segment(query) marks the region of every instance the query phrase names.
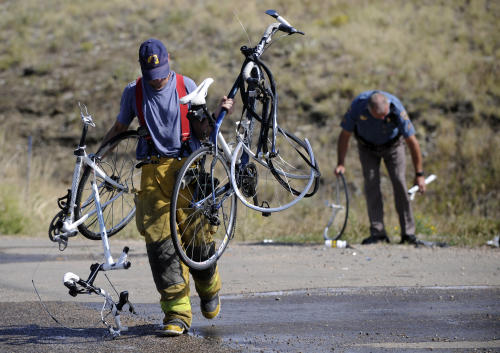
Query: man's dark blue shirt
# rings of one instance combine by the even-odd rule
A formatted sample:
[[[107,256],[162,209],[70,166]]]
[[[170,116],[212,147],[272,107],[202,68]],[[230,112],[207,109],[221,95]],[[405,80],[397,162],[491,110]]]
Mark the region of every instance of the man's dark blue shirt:
[[[383,91],[376,91],[372,90],[361,93],[354,99],[349,109],[346,113],[341,123],[341,127],[348,132],[355,132],[364,140],[375,145],[382,145],[394,139],[399,135],[407,138],[415,134],[415,130],[404,107],[397,97]],[[387,97],[390,107],[390,113],[383,119],[377,119],[372,116],[368,109],[368,103],[370,96],[374,93],[380,93]]]

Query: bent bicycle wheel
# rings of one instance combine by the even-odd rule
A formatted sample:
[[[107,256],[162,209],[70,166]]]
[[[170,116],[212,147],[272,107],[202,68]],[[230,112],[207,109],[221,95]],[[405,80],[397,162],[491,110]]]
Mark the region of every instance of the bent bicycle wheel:
[[[325,240],[336,240],[340,239],[345,230],[347,224],[349,207],[349,201],[347,185],[343,174],[338,174],[333,185],[333,198],[328,207],[333,209],[331,215],[323,235]]]
[[[253,143],[253,150],[241,141],[233,152],[233,157],[231,163],[231,173],[234,174],[233,188],[237,189],[237,195],[244,205],[259,212],[266,216],[273,212],[278,212],[289,208],[305,197],[312,196],[317,190],[319,183],[319,175],[311,148],[307,144],[283,129],[278,129],[276,140],[276,154],[268,153],[259,150],[258,144]],[[268,144],[267,148],[271,149],[271,138],[267,138]]]
[[[181,260],[190,268],[196,270],[204,270],[213,265],[223,253],[234,234],[237,205],[237,199],[230,182],[230,169],[228,163],[221,153],[215,154],[215,148],[210,146],[199,149],[190,155],[179,172],[174,186],[170,208],[170,227],[173,243],[176,251]]]
[[[140,180],[141,170],[136,168],[136,150],[139,139],[137,131],[130,130],[117,135],[100,148],[96,155],[95,163],[108,176],[117,183],[124,187],[119,189],[107,182],[103,178],[96,174],[96,181],[106,232],[109,237],[122,230],[133,218],[136,210],[134,199],[136,193],[140,186]],[[75,219],[77,220],[83,217],[87,217],[84,222],[79,225],[78,229],[82,235],[91,240],[101,240],[101,230],[98,219],[91,183],[94,179],[94,170],[87,165],[84,170],[78,186],[76,198]]]

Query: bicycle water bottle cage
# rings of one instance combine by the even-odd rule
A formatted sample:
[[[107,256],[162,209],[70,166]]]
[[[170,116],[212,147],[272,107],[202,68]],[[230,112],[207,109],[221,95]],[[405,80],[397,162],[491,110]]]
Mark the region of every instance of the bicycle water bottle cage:
[[[67,213],[69,209],[69,205],[71,198],[71,189],[68,189],[68,193],[64,196],[62,197],[57,199],[57,202],[60,209],[61,209]]]
[[[190,104],[194,106],[202,106],[206,104],[206,102],[205,98],[207,95],[208,90],[209,86],[215,81],[211,78],[206,78],[197,88],[197,89],[180,99],[180,103],[183,104]]]

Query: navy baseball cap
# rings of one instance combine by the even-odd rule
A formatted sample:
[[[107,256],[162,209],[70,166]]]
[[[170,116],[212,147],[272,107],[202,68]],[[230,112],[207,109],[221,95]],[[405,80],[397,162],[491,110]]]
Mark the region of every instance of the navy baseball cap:
[[[153,38],[150,38],[141,44],[139,51],[139,60],[143,77],[147,81],[169,77],[170,69],[168,59],[168,53],[166,48],[161,41]]]

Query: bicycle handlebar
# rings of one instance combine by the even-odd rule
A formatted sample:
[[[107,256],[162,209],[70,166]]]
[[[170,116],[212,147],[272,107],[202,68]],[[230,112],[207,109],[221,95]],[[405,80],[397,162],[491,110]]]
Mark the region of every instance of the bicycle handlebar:
[[[275,18],[283,25],[279,29],[285,32],[290,34],[297,33],[304,35],[304,33],[296,29],[287,21],[274,10],[267,10],[266,13],[274,18]]]
[[[267,10],[266,13],[272,17],[277,19],[279,22],[269,25],[263,35],[263,36],[255,48],[254,55],[259,57],[264,53],[265,47],[270,41],[273,35],[279,30],[289,34],[290,35],[296,33],[304,35],[304,33],[291,26],[289,22],[282,17],[274,10]]]
[[[93,121],[92,117],[89,113],[86,105],[79,102],[78,101],[78,105],[80,109],[80,113],[81,119],[84,125],[89,125],[93,127],[95,127],[95,123]]]

